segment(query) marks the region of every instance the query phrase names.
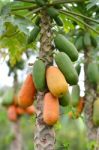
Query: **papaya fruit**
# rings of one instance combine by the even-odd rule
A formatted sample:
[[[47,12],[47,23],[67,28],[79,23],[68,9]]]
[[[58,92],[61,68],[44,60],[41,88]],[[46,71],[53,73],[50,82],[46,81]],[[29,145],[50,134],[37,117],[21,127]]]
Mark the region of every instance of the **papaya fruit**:
[[[61,9],[62,7],[62,5],[61,4],[57,4],[53,6],[57,9]]]
[[[44,0],[35,0],[37,4],[37,5],[42,6],[46,5],[45,4]]]
[[[90,83],[94,84],[98,84],[99,82],[99,73],[98,64],[94,62],[92,62],[88,64],[87,73],[88,79]]]
[[[68,111],[68,115],[70,119],[77,119],[76,114],[76,110],[74,110],[69,112]]]
[[[49,7],[47,10],[48,15],[52,18],[54,18],[58,16],[59,14],[58,10],[53,7]]]
[[[40,27],[35,25],[35,26],[30,33],[29,37],[27,39],[27,44],[31,44],[34,40],[35,41],[40,31]]]
[[[65,94],[62,94],[64,95],[59,98],[59,104],[64,107],[65,106],[69,105],[70,101],[71,101],[71,97],[69,91],[67,91]]]
[[[73,64],[68,56],[63,52],[59,52],[59,53],[55,55],[55,61],[58,67],[63,74],[66,80],[70,85],[74,85],[77,84],[78,80],[78,75],[73,65]]]
[[[14,91],[12,88],[8,88],[10,89],[6,90],[4,94],[2,100],[3,98],[2,105],[7,106],[11,105],[13,103]]]
[[[35,25],[39,26],[41,19],[38,15],[35,21]]]
[[[46,124],[49,125],[53,125],[58,121],[59,117],[59,103],[58,98],[53,96],[50,92],[49,92],[45,94],[44,99],[43,115],[43,119]]]
[[[17,115],[19,115],[20,116],[25,114],[25,109],[22,108],[18,106],[17,108],[16,106],[16,111]]]
[[[48,88],[51,93],[55,96],[57,96],[57,97],[62,95],[67,92],[68,88],[68,85],[65,79],[65,78],[61,72],[57,67],[51,66],[48,68],[47,67],[46,74],[46,79]]]
[[[32,73],[34,84],[37,90],[40,91],[44,91],[46,87],[46,77],[45,73],[46,75],[45,69],[45,65],[42,60],[36,60],[33,66],[33,73]]]
[[[76,61],[78,58],[78,52],[74,45],[61,34],[57,34],[55,38],[54,37],[54,42],[57,49],[62,52],[66,53],[70,58],[72,61]]]
[[[19,106],[25,108],[31,105],[33,104],[31,103],[33,103],[36,90],[34,84],[32,77],[32,74],[28,74],[19,92],[18,97],[18,102]]]
[[[61,17],[60,19],[57,15],[54,19],[57,25],[59,26],[63,26],[63,21],[62,23]]]
[[[71,111],[67,113],[69,114],[68,115],[71,120],[73,117],[73,112]]]
[[[32,115],[36,113],[36,110],[34,106],[32,105],[26,108],[26,112],[28,115]]]
[[[82,97],[80,97],[78,104],[75,110],[74,111],[70,111],[68,114],[69,118],[74,119],[80,118],[79,117],[81,114],[83,110],[85,102],[84,103],[84,98]]]
[[[76,110],[76,118],[78,118],[82,112],[84,107],[85,101],[84,103],[84,98],[82,97],[80,97],[79,100]]]
[[[90,47],[91,45],[91,38],[89,33],[87,31],[84,36],[84,46],[86,47]]]
[[[75,45],[78,51],[85,49],[84,48],[84,38],[85,37],[81,36],[77,38],[75,42]]]
[[[80,63],[78,63],[75,65],[75,69],[77,72],[79,77],[79,75],[81,70],[81,66]]]
[[[15,122],[17,121],[18,117],[17,118],[16,107],[14,105],[10,105],[8,108],[7,112],[8,118],[10,121]]]
[[[94,125],[99,126],[99,98],[95,100],[93,104],[93,117],[92,115]]]
[[[93,47],[97,47],[97,43],[96,36],[95,38],[92,34],[91,36],[91,44]]]
[[[80,96],[80,89],[79,85],[76,85],[72,86],[71,99],[71,103],[73,107],[76,107],[78,105]]]

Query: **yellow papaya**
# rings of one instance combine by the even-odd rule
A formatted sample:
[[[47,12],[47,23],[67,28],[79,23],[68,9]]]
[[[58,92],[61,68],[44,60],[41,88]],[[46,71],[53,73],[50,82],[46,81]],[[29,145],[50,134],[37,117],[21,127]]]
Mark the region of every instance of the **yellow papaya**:
[[[62,95],[68,91],[68,85],[65,79],[65,78],[61,72],[57,67],[51,66],[48,68],[47,67],[46,75],[47,85],[50,92],[55,96],[57,96],[57,97]]]

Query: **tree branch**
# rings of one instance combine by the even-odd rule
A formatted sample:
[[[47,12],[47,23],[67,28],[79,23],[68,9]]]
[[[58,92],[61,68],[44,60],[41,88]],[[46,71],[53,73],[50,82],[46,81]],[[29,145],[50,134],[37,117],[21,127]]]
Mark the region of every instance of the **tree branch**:
[[[99,24],[99,21],[93,19],[88,17],[81,14],[76,13],[71,11],[63,10],[64,12],[74,15],[84,18],[88,20]]]
[[[86,23],[81,20],[73,15],[70,14],[62,10],[60,10],[61,13],[67,15],[68,18],[68,16],[74,19],[82,24],[87,27],[91,30],[98,34],[99,34],[99,32],[94,29],[93,27]]]
[[[61,4],[67,3],[71,3],[75,2],[78,3],[79,2],[80,3],[85,1],[83,0],[57,0],[59,1],[55,1],[52,3],[48,5],[52,5]]]
[[[35,9],[27,14],[26,17],[27,17],[33,14],[34,13],[39,12],[42,8],[43,7],[38,7],[40,8]]]
[[[26,2],[31,3],[35,3],[35,0],[17,0],[15,1]]]
[[[15,8],[12,8],[12,11],[15,11],[28,9],[35,9],[39,7],[32,5],[34,6],[27,6]]]

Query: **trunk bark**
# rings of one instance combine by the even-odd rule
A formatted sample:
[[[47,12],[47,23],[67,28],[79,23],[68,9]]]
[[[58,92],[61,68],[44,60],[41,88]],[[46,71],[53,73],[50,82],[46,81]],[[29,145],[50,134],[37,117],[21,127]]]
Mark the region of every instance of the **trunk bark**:
[[[34,138],[35,150],[54,150],[55,139],[55,135],[54,131],[53,126],[49,126],[44,123],[42,115],[43,107],[43,103],[44,95],[47,90],[47,88],[45,92],[38,92],[37,95],[37,110],[36,127],[35,134]],[[46,67],[48,67],[48,66],[53,64],[53,57],[50,55],[49,55],[53,49],[52,43],[52,39],[51,24],[51,20],[49,16],[48,17],[45,11],[42,11],[41,14],[41,30],[40,47],[39,58],[44,60]]]
[[[97,137],[97,129],[94,125],[92,121],[93,105],[94,100],[96,100],[97,94],[96,92],[97,86],[96,86],[92,84],[88,81],[87,73],[87,69],[89,62],[90,62],[92,61],[91,56],[91,52],[90,48],[87,48],[84,52],[85,64],[84,64],[85,80],[85,111],[84,109],[85,115],[85,121],[87,128],[87,132],[89,141],[96,141]]]
[[[12,133],[14,136],[14,138],[11,144],[11,148],[9,149],[14,150],[22,150],[23,149],[22,146],[22,139],[20,129],[20,120],[17,120],[17,122],[12,122],[11,125]]]

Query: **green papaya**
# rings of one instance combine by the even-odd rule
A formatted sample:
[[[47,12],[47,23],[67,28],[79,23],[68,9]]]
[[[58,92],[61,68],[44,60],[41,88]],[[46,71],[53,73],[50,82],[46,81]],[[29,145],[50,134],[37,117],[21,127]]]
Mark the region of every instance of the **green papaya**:
[[[35,21],[35,25],[39,26],[41,19],[38,15]]]
[[[37,5],[42,6],[46,5],[45,4],[44,0],[35,0],[37,4]]]
[[[91,44],[92,46],[97,47],[97,42],[96,37],[95,37],[91,35]]]
[[[30,31],[30,35],[27,40],[27,44],[29,44],[33,42],[33,40],[34,42],[37,37],[40,31],[40,27],[39,26],[35,26],[31,32]]]
[[[59,18],[58,16],[54,18],[55,21],[58,26],[63,26],[63,22],[62,22],[61,18]]]
[[[75,66],[76,71],[77,71],[79,77],[79,75],[81,70],[81,66],[80,63],[77,63]]]
[[[78,52],[74,45],[61,34],[57,34],[55,38],[54,37],[54,42],[56,47],[59,51],[64,52],[69,56],[72,61],[76,61],[78,58]]]
[[[94,125],[99,126],[99,97],[98,99],[94,101],[93,106],[93,113],[92,117]]]
[[[76,107],[78,104],[80,96],[80,89],[79,85],[75,85],[72,87],[71,98],[71,103],[73,107]]]
[[[69,105],[70,101],[71,101],[71,97],[69,91],[67,91],[63,96],[59,98],[59,103],[61,106],[65,106]]]
[[[2,100],[3,98],[2,105],[7,106],[11,105],[13,103],[14,91],[12,88],[8,88],[10,89],[6,90],[4,94]]]
[[[98,64],[94,62],[92,62],[88,64],[87,73],[88,79],[91,83],[96,84],[98,84],[99,82],[99,73]]]
[[[53,7],[49,7],[47,10],[48,15],[53,18],[57,17],[59,14],[58,10]]]
[[[62,5],[60,4],[56,4],[54,7],[57,9],[61,9],[62,7]]]
[[[74,85],[77,84],[78,80],[78,75],[74,67],[72,62],[68,56],[68,55],[63,52],[59,52],[59,53],[55,55],[55,61],[58,67],[63,74],[66,80],[70,85]]]
[[[75,45],[78,51],[79,51],[84,49],[84,41],[83,43],[84,39],[83,36],[81,36],[77,38],[75,42]]]
[[[84,38],[84,46],[87,47],[91,46],[91,40],[90,35],[87,31],[87,33],[85,33]]]
[[[45,65],[42,60],[36,60],[33,66],[33,75],[32,73],[33,77],[34,84],[35,86],[38,91],[44,91],[46,87],[46,82],[45,77],[46,79],[45,74]]]

